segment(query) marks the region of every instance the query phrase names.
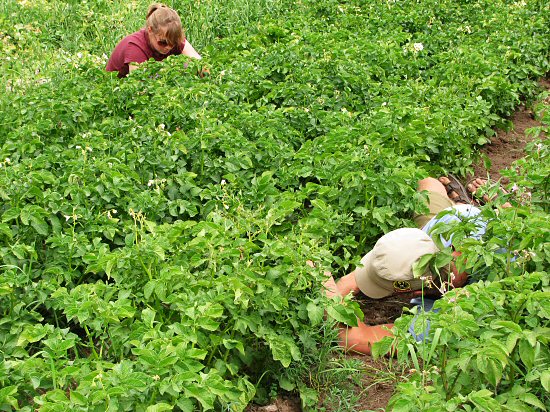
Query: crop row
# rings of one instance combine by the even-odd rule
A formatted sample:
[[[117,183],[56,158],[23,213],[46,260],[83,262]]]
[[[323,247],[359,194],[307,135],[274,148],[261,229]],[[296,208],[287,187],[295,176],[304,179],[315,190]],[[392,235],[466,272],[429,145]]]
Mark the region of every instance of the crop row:
[[[471,166],[476,145],[483,144],[523,98],[531,98],[536,90],[536,79],[548,71],[548,12],[543,2],[516,3],[508,2],[391,2],[331,1],[273,2],[273,13],[254,11],[260,23],[218,32],[210,27],[203,39],[216,39],[202,46],[211,77],[196,78],[197,61],[185,67],[178,57],[147,65],[122,81],[103,71],[101,56],[114,44],[111,25],[135,7],[116,15],[109,4],[100,0],[77,5],[62,2],[77,18],[59,23],[42,2],[9,2],[2,7],[19,21],[0,18],[2,83],[0,198],[0,255],[2,260],[0,340],[5,348],[0,355],[0,408],[41,406],[42,410],[146,410],[243,409],[254,396],[263,396],[271,385],[305,391],[303,380],[330,334],[322,323],[325,302],[319,295],[323,266],[344,273],[382,232],[411,224],[410,217],[422,208],[415,181],[429,173],[450,169],[463,175]],[[543,228],[534,224],[531,238],[520,249],[539,250]],[[337,320],[353,319],[353,307],[337,306]],[[513,229],[504,237],[510,250],[520,243]],[[320,262],[319,270],[304,266],[306,258]],[[526,263],[527,269],[541,266],[544,261]],[[524,217],[538,223],[536,213]]]

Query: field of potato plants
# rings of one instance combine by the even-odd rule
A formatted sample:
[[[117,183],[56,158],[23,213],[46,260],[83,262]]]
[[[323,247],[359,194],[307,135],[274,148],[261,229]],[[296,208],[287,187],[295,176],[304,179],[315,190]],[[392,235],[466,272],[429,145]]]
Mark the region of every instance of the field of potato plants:
[[[120,38],[143,27],[148,3],[144,0],[1,0],[0,15],[0,411],[242,411],[252,403],[265,404],[275,396],[290,393],[301,398],[303,410],[357,410],[353,406],[330,409],[320,401],[346,382],[348,373],[337,365],[335,322],[355,322],[358,303],[328,301],[321,292],[325,269],[339,277],[353,268],[381,234],[400,227],[413,226],[412,215],[424,209],[415,185],[419,179],[451,172],[461,177],[470,172],[479,149],[523,102],[545,101],[537,82],[550,71],[550,4],[548,0],[177,0],[165,2],[181,14],[188,38],[204,58],[199,63],[182,56],[145,64],[124,80],[104,70],[109,53]],[[374,349],[380,357],[394,347],[405,371],[387,408],[396,411],[550,411],[550,303],[549,144],[543,137],[550,124],[548,105],[541,103],[532,110],[543,125],[534,129],[525,157],[504,174],[510,178],[509,210],[485,206],[482,213],[490,222],[483,240],[468,239],[461,225],[451,227],[463,251],[462,264],[475,279],[472,285],[449,292],[426,316],[432,325],[424,342],[415,342],[407,332],[413,314],[404,315],[396,322],[395,341],[384,341]],[[201,79],[195,72],[205,65],[211,74]]]

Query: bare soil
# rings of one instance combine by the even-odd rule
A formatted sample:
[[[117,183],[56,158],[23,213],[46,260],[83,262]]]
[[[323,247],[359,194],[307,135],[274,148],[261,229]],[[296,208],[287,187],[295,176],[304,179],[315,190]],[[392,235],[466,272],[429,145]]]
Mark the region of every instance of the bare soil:
[[[530,141],[524,130],[541,125],[534,118],[534,114],[530,108],[522,105],[510,119],[512,126],[509,130],[497,130],[490,143],[480,148],[480,153],[485,155],[490,161],[490,167],[487,169],[482,158],[474,165],[474,175],[466,177],[489,177],[494,180],[501,179],[500,171],[507,168],[515,161],[523,157],[525,145]],[[365,372],[359,382],[355,382],[353,390],[360,400],[355,405],[353,411],[384,411],[388,402],[394,391],[398,379],[406,375],[406,371],[402,370],[397,373],[398,367],[394,360],[374,360],[369,356],[354,354],[342,355],[359,360],[363,363]],[[370,325],[393,323],[401,314],[404,307],[410,306],[411,294],[403,294],[378,300],[361,297],[358,301],[364,314],[364,322]],[[272,404],[265,406],[251,405],[245,410],[249,412],[302,412],[298,396],[279,396]],[[344,410],[337,400],[325,398],[322,393],[319,409],[328,412]],[[544,89],[550,90],[550,79],[543,79],[540,83]],[[502,177],[501,184],[508,184],[507,179]]]
[[[371,357],[357,354],[347,354],[346,358],[354,358],[363,364],[362,371],[359,382],[353,382],[353,392],[358,401],[354,403],[352,411],[383,411],[394,391],[396,383],[396,379],[406,376],[408,372],[393,359],[383,359],[375,360]],[[351,412],[351,410],[342,399],[334,396],[325,398],[322,397],[319,405],[322,410],[327,412],[338,411],[347,411]]]
[[[488,157],[491,164],[489,169],[485,168],[483,160],[478,161],[474,166],[474,176],[481,177],[487,177],[488,175],[494,180],[498,180],[501,178],[500,171],[509,167],[515,161],[524,156],[524,149],[529,140],[529,136],[526,136],[525,130],[541,125],[535,120],[533,111],[528,107],[522,105],[510,119],[513,126],[510,130],[497,130],[496,135],[492,138],[491,143],[482,147],[480,152]],[[539,81],[540,86],[546,90],[550,90],[550,77]],[[502,184],[508,184],[508,179],[503,177],[501,181]]]
[[[396,295],[381,299],[372,299],[361,294],[356,298],[364,314],[364,322],[368,325],[376,325],[392,323],[401,316],[404,307],[412,307],[410,301],[413,297],[413,293],[401,293],[403,294]]]

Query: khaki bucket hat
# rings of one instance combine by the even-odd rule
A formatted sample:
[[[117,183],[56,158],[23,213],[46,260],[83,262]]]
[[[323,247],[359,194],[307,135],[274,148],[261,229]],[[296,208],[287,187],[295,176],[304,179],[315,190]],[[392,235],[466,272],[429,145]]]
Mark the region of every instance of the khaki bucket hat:
[[[422,289],[422,279],[414,278],[412,267],[423,255],[437,253],[439,250],[428,234],[419,229],[413,228],[402,228],[390,232],[381,237],[376,243],[373,249],[364,256],[361,260],[362,267],[358,267],[355,271],[356,282],[360,290],[366,295],[371,298],[377,299],[389,296],[397,292],[413,291]]]

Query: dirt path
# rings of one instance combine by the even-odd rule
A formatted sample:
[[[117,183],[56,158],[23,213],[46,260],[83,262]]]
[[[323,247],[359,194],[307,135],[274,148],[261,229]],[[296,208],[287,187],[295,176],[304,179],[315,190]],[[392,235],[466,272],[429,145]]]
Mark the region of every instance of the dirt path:
[[[483,161],[478,162],[474,168],[474,175],[486,177],[488,173],[492,179],[497,180],[501,177],[500,171],[509,167],[515,161],[523,157],[525,145],[529,142],[529,137],[525,135],[525,130],[541,125],[535,120],[533,112],[528,108],[521,106],[519,110],[511,118],[514,127],[509,131],[498,130],[496,136],[492,139],[491,144],[484,146],[481,151],[484,154],[491,160],[491,166],[488,170],[483,166]],[[540,85],[546,90],[550,90],[550,78],[540,80]],[[507,184],[509,179],[503,178],[502,183]]]
[[[534,118],[533,113],[529,107],[521,106],[511,119],[513,126],[509,131],[497,130],[490,144],[484,146],[481,151],[490,161],[490,169],[485,168],[483,158],[474,165],[474,176],[484,177],[488,175],[495,180],[501,178],[500,171],[508,167],[524,155],[524,149],[529,140],[525,133],[527,129],[541,125]],[[364,372],[361,382],[356,382],[353,391],[360,401],[354,405],[354,410],[364,410],[383,411],[393,393],[397,377],[402,376],[403,371],[398,372],[398,367],[395,363],[384,360],[374,361],[370,356],[352,355],[346,355],[347,358],[352,358],[362,363]],[[368,324],[378,324],[391,323],[401,314],[402,308],[410,300],[410,296],[401,296],[377,300],[375,304],[372,299],[365,298],[359,301]],[[299,397],[286,398],[281,396],[272,404],[265,406],[249,406],[246,412],[301,412]],[[327,412],[343,411],[342,404],[335,405],[340,400],[327,397],[322,402],[321,409]],[[540,83],[544,89],[550,90],[550,79],[543,79]],[[508,184],[507,178],[503,178],[501,183]]]

